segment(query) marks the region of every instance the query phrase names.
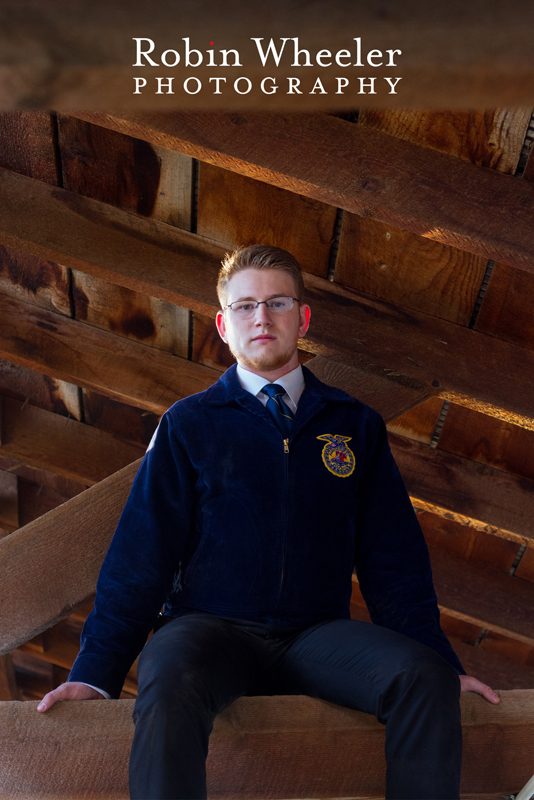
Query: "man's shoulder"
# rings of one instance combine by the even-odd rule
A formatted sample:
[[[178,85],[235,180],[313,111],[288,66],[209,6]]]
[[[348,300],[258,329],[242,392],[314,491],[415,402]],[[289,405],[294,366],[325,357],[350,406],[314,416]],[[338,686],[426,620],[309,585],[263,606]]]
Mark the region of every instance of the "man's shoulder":
[[[201,392],[195,393],[177,401],[167,410],[166,415],[172,421],[182,418],[187,417],[191,414],[197,414],[213,405],[222,405],[229,402],[238,395],[243,392],[236,375],[236,365],[234,365],[220,375],[219,379],[211,386]]]
[[[307,390],[308,390],[322,397],[327,403],[338,404],[345,404],[356,416],[366,418],[376,423],[381,419],[379,412],[375,409],[359,400],[358,398],[350,394],[346,391],[330,384],[324,382],[320,379],[308,368],[303,365],[303,369]]]

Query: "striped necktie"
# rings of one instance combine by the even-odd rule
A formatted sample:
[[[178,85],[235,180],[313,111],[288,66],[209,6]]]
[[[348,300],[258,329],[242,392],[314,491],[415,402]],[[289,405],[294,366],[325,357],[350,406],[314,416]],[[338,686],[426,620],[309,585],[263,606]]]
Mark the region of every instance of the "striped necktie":
[[[268,384],[261,389],[264,394],[268,395],[268,399],[266,404],[267,408],[273,417],[279,429],[285,438],[289,436],[294,415],[282,398],[286,391],[281,385],[275,384]]]

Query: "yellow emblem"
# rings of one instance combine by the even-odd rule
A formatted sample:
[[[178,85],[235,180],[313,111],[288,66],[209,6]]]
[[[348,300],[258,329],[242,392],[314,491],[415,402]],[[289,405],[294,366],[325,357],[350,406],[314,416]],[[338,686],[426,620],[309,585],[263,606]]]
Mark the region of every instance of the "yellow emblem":
[[[329,471],[333,474],[340,477],[348,477],[353,473],[356,463],[354,454],[346,444],[352,437],[330,434],[324,434],[316,438],[320,440],[324,440],[328,443],[323,447],[322,454],[322,460]]]

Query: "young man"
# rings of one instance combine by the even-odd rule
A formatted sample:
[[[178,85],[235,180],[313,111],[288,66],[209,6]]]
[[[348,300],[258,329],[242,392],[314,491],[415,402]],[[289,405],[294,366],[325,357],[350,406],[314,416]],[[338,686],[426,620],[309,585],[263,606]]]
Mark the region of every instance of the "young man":
[[[493,703],[499,700],[490,688],[467,676],[441,630],[426,546],[406,491],[389,450],[384,423],[376,412],[342,391],[322,383],[298,363],[297,342],[307,331],[311,310],[302,302],[303,284],[299,266],[291,254],[274,247],[254,246],[240,249],[224,260],[218,286],[222,309],[217,315],[217,328],[238,362],[211,389],[176,403],[162,419],[137,476],[101,572],[95,605],[82,634],[82,648],[67,682],[45,697],[38,709],[44,711],[58,700],[118,697],[128,668],[143,646],[163,603],[167,622],[147,643],[139,662],[139,694],[134,713],[136,729],[130,764],[131,798],[199,800],[206,797],[205,758],[214,717],[239,696],[259,694],[308,694],[371,713],[386,724],[387,798],[457,799],[461,764],[460,689],[478,691]],[[375,625],[350,620],[349,607],[354,567]]]

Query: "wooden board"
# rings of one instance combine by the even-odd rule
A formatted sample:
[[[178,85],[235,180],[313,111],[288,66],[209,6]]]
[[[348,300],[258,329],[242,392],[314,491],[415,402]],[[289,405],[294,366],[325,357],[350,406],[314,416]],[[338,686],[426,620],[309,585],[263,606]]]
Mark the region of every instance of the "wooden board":
[[[94,125],[64,114],[58,114],[58,140],[61,156],[63,187],[83,195],[189,230],[191,229],[192,167],[191,159],[178,153],[163,150],[146,142]]]
[[[54,315],[26,304],[0,296],[0,354],[5,358],[56,378],[65,379],[78,385],[159,414],[163,413],[176,400],[207,388],[219,377],[219,373],[157,349],[96,328],[88,324]]]
[[[83,393],[83,401],[85,413],[85,421],[92,426],[120,438],[125,441],[130,441],[147,447],[158,424],[160,415],[117,401],[96,392],[85,389]]]
[[[336,210],[331,206],[238,174],[200,162],[199,167],[199,184],[197,233],[232,247],[258,243],[278,246],[289,251],[297,258],[303,270],[327,278],[330,252],[333,239]]]
[[[59,184],[55,147],[55,124],[54,115],[47,111],[27,111],[3,111],[0,115],[0,166],[54,185]]]
[[[32,522],[0,541],[0,562],[3,579],[0,585],[0,654],[10,651],[53,625],[90,600],[94,594],[98,574],[139,464],[135,462],[39,519]],[[32,552],[32,560],[28,559],[28,552]]]
[[[531,299],[534,294],[534,275],[499,263],[494,267],[475,326],[475,330],[487,333],[529,349],[534,349],[534,320],[531,311]]]
[[[534,548],[527,548],[517,568],[516,573],[517,576],[527,580],[534,581]]]
[[[470,526],[521,543],[530,543],[533,535],[531,520],[534,510],[534,483],[493,468],[389,433],[393,453],[415,507],[450,517]]]
[[[35,467],[48,470],[72,480],[76,480],[85,485],[92,485],[141,457],[145,449],[137,445],[122,442],[110,435],[74,420],[65,418],[11,398],[3,397],[1,405],[3,435],[0,454]]]
[[[385,768],[384,755],[384,728],[372,716],[306,697],[242,697],[217,718],[211,740],[208,762],[208,784],[210,796],[240,800],[265,797],[265,785],[273,796],[287,798],[383,797]],[[34,704],[1,703],[0,710],[0,737],[2,741],[2,792],[7,795],[17,791],[33,797],[50,798],[66,793],[71,797],[127,798],[127,756],[133,734],[131,716],[133,701],[103,701],[60,703],[44,716],[37,713]],[[494,792],[517,792],[531,776],[530,754],[534,721],[532,691],[501,692],[501,703],[495,706],[472,694],[462,696],[462,719],[464,738],[462,797]]]
[[[72,384],[61,380],[52,378],[47,375],[37,373],[32,370],[5,360],[0,359],[0,394],[5,394],[61,415],[80,419],[80,410],[78,388]]]
[[[120,118],[107,114],[79,114],[82,118],[179,151],[207,162],[341,208],[345,210],[471,253],[486,259],[491,258],[528,271],[534,271],[534,252],[532,242],[527,232],[532,221],[534,186],[526,181],[510,181],[509,177],[428,148],[335,117],[318,114],[281,115],[271,114],[221,115],[213,114],[181,114],[165,115],[125,112]]]
[[[69,285],[70,281],[69,270],[58,264],[50,262],[12,248],[0,246],[0,292],[4,294],[71,317],[71,307],[69,293],[70,289]]]
[[[524,350],[414,311],[399,308],[341,288],[313,275],[306,275],[307,294],[316,315],[303,348],[328,357],[342,352],[358,356],[364,368],[373,369],[379,365],[393,382],[429,389],[432,385],[449,394],[474,398],[497,409],[504,408],[524,417],[522,424],[533,424],[532,377],[534,373],[534,357]],[[45,184],[4,172],[0,182],[0,201],[5,200],[9,215],[4,214],[0,222],[0,240],[24,238],[26,248],[54,258],[81,270],[203,313],[212,314],[217,306],[214,287],[221,247],[204,239],[160,223],[130,215],[121,210],[57,189],[52,196]],[[474,352],[477,358],[482,349],[486,357],[475,372],[465,362],[467,353]],[[514,392],[500,379],[505,370]],[[31,216],[25,213],[30,200],[34,212]]]
[[[12,658],[10,654],[5,655],[0,657],[0,701],[17,701],[21,699],[16,683],[15,674]]]
[[[407,412],[388,424],[388,429],[395,433],[429,445],[432,439],[439,418],[443,407],[443,400],[437,397],[427,399],[423,403],[412,410]]]
[[[438,444],[438,448],[530,480],[534,480],[534,432],[457,405],[450,404]]]
[[[423,111],[404,109],[378,110],[364,109],[359,114],[358,123],[388,133],[397,137],[441,151],[478,165],[511,175],[515,173],[532,113],[531,108],[493,108],[486,110],[427,110]]]
[[[18,487],[18,477],[12,472],[7,472],[0,469],[0,527],[9,531],[16,530],[19,526]],[[8,436],[7,431],[2,426],[3,437]],[[0,453],[2,452],[0,444]]]
[[[335,272],[335,281],[381,298],[462,325],[468,325],[486,269],[487,259],[381,222],[345,212],[342,223],[340,243]]]
[[[73,294],[76,319],[144,344],[173,353],[187,359],[188,349],[189,323],[190,311],[172,304],[110,283],[77,271],[73,271]]]

